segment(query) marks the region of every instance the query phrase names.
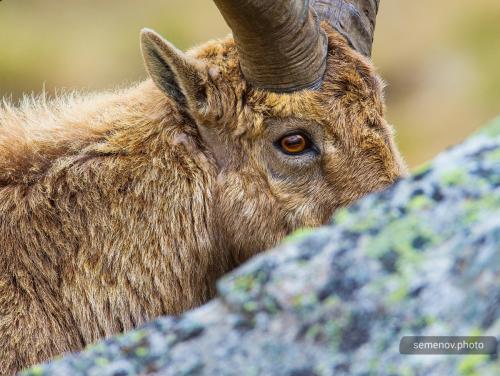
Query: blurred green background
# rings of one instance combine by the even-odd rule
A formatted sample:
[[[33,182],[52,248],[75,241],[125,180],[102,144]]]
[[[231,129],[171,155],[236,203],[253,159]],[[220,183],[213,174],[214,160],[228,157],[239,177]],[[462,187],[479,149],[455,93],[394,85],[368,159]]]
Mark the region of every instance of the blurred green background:
[[[500,0],[471,0],[467,1],[445,0],[381,0],[374,50],[374,62],[388,84],[386,91],[389,121],[395,125],[399,145],[410,166],[415,166],[431,158],[441,150],[461,140],[500,112]],[[57,89],[78,89],[93,90],[120,86],[145,78],[140,54],[138,37],[141,27],[154,28],[179,47],[184,49],[212,38],[225,36],[229,31],[210,0],[106,0],[74,0],[65,2],[58,0],[2,0],[0,4],[0,95],[18,99],[23,92],[40,92],[44,87],[51,94]]]

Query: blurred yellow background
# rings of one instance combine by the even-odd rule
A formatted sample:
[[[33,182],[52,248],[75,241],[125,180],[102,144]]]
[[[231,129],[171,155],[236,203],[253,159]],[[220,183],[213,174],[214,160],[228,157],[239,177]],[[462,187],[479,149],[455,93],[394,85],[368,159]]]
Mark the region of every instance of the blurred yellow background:
[[[433,157],[441,150],[463,139],[475,129],[500,113],[500,0],[471,0],[467,1],[445,0],[381,0],[374,50],[374,62],[387,83],[388,120],[395,125],[399,145],[410,166],[415,166]],[[211,1],[205,0],[106,0],[74,0],[65,2],[58,0],[2,0],[0,4],[0,95],[18,99],[23,92],[40,92],[44,87],[51,94],[57,89],[78,89],[93,90],[121,86],[142,79],[145,75],[139,50],[138,31],[146,26],[157,30],[183,50],[212,38],[225,36],[229,31]]]

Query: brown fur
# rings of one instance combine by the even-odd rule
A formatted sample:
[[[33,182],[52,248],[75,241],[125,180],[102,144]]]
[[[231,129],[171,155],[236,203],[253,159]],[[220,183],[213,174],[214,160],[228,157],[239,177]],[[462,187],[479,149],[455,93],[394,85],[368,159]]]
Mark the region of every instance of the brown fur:
[[[381,82],[368,61],[350,49],[338,34],[328,29],[330,49],[327,72],[321,90],[279,95],[249,88],[240,72],[233,39],[210,43],[184,56],[200,76],[204,91],[204,104],[190,94],[189,80],[179,79],[189,104],[181,105],[164,94],[149,80],[127,90],[106,94],[69,97],[48,102],[43,98],[27,101],[18,109],[6,104],[0,111],[0,307],[0,371],[8,374],[65,352],[79,350],[91,342],[132,328],[159,315],[177,314],[204,303],[214,295],[216,279],[256,253],[273,246],[296,227],[323,225],[335,210],[372,191],[382,189],[404,174],[405,168],[394,145],[391,128],[385,123]],[[313,161],[290,161],[279,155],[271,141],[288,129],[300,128],[313,133],[321,142],[321,156]]]

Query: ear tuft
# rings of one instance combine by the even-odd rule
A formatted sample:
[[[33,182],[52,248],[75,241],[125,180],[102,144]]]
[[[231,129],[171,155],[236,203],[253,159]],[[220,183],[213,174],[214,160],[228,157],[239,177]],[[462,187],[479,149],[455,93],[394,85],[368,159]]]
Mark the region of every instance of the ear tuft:
[[[206,100],[204,86],[202,76],[202,71],[196,63],[189,58],[181,51],[154,31],[149,29],[143,29],[141,32],[141,47],[144,61],[148,73],[158,88],[182,105],[197,106]]]

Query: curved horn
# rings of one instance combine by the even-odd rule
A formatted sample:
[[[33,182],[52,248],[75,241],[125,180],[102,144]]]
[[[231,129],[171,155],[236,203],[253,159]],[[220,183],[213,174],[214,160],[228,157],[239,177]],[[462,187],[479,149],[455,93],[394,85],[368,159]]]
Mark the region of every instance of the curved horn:
[[[238,48],[241,68],[246,79],[255,87],[278,92],[292,92],[307,88],[317,87],[321,82],[326,66],[327,42],[326,36],[319,26],[319,22],[314,12],[309,6],[309,0],[213,0],[217,6],[231,29]]]
[[[326,20],[347,39],[353,48],[366,56],[370,57],[372,48],[374,31],[375,31],[376,18],[379,6],[380,0],[310,0],[311,5],[315,10],[321,20]]]

